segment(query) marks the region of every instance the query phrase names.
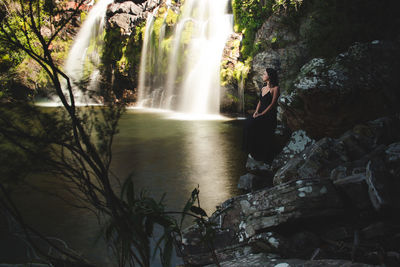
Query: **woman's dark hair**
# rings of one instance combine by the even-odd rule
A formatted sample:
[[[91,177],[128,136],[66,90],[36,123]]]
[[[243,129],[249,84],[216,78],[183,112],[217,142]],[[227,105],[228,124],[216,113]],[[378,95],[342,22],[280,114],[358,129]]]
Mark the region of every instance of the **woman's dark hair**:
[[[279,81],[278,77],[277,72],[275,69],[271,68],[266,68],[266,71],[268,74],[270,82],[271,85],[274,86],[274,87],[279,85]]]

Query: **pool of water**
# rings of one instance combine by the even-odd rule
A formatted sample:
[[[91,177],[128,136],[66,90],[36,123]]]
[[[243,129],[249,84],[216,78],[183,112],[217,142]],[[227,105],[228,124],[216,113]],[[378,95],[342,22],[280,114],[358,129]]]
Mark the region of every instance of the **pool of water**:
[[[223,118],[192,119],[165,112],[154,112],[146,110],[127,110],[119,124],[120,131],[116,137],[113,146],[113,156],[112,171],[122,180],[132,174],[136,189],[146,189],[150,195],[158,199],[166,192],[165,203],[169,210],[178,211],[182,209],[191,192],[195,187],[199,186],[201,204],[208,214],[215,212],[215,207],[227,199],[238,194],[237,183],[240,176],[245,173],[245,156],[240,150],[242,134],[242,121]],[[68,243],[70,247],[82,253],[86,258],[100,266],[111,266],[111,261],[102,242],[94,243],[99,231],[96,217],[86,210],[81,210],[70,207],[65,203],[46,194],[35,191],[29,188],[25,188],[20,190],[16,196],[17,201],[28,222],[49,236],[59,237]],[[14,237],[10,236],[0,241],[0,262],[13,261],[17,258],[21,259],[23,253],[18,248],[22,244]],[[52,191],[58,182],[54,179],[49,183],[49,177],[34,177],[35,185],[42,190]]]

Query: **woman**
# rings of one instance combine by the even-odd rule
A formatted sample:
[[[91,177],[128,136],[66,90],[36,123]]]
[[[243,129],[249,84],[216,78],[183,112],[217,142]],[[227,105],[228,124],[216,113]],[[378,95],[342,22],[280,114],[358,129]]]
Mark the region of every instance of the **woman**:
[[[255,111],[252,117],[248,118],[246,121],[244,131],[244,138],[243,143],[245,152],[249,153],[253,158],[259,161],[269,162],[272,161],[273,153],[273,136],[277,123],[277,118],[276,120],[277,113],[276,108],[277,104],[277,100],[280,94],[278,83],[279,83],[276,70],[271,68],[267,68],[263,76],[263,80],[265,84],[260,93],[259,100]]]

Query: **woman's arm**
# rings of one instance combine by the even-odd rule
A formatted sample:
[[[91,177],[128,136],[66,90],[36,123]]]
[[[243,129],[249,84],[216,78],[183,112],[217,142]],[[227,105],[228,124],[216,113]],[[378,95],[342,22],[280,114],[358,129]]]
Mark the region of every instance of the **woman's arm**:
[[[257,117],[260,105],[260,101],[259,100],[255,111],[253,115],[253,118]]]
[[[278,85],[275,87],[271,88],[272,98],[271,104],[261,113],[257,114],[257,116],[261,116],[265,115],[268,111],[276,105],[277,101],[278,98],[280,94]]]

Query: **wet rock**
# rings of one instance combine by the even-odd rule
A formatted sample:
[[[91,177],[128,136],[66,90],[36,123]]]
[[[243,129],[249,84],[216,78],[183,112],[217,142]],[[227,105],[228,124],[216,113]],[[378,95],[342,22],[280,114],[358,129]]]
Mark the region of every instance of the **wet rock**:
[[[254,191],[272,185],[272,176],[266,177],[257,176],[253,174],[248,173],[240,177],[238,185],[238,188],[245,191]]]
[[[386,114],[391,114],[398,109],[399,95],[397,91],[399,84],[396,74],[400,68],[398,59],[399,53],[397,46],[391,43],[379,42],[375,43],[355,44],[346,52],[339,55],[332,61],[321,58],[314,58],[303,66],[292,90],[280,98],[279,103],[283,110],[283,114],[291,130],[304,129],[313,137],[318,139],[324,136],[336,137],[357,123],[373,119]]]

